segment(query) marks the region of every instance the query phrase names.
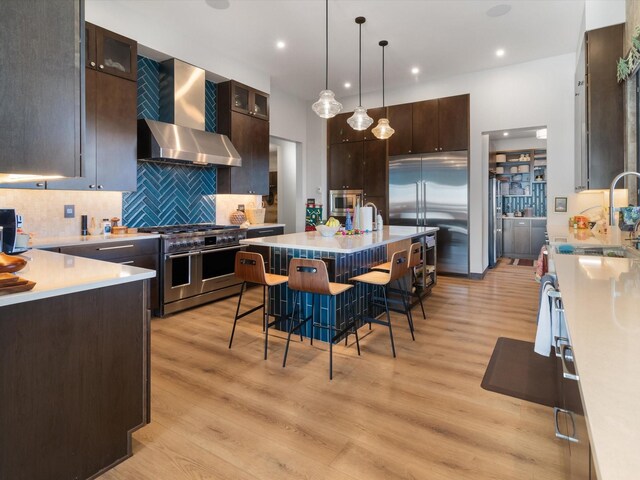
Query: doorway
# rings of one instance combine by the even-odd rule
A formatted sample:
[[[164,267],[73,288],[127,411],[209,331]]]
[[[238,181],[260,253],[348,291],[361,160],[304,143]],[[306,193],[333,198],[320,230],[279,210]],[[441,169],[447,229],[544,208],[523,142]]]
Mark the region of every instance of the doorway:
[[[271,136],[270,141],[269,184],[269,195],[263,196],[266,209],[265,222],[274,223],[280,223],[285,225],[285,233],[294,233],[304,230],[304,214],[303,187],[302,182],[297,178],[303,178],[302,165],[302,149],[300,143]]]

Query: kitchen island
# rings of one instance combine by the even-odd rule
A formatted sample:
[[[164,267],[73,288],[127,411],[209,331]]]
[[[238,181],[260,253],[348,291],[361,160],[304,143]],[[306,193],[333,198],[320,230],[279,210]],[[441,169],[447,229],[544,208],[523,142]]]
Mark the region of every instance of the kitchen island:
[[[395,250],[408,249],[412,242],[423,241],[423,250],[431,252],[427,263],[435,266],[437,254],[435,244],[438,227],[426,227],[387,226],[381,230],[358,235],[338,235],[331,237],[322,237],[319,232],[304,232],[251,239],[241,240],[240,244],[265,247],[269,247],[269,273],[287,275],[289,262],[293,258],[311,258],[324,260],[327,265],[330,281],[348,284],[350,278],[367,272],[371,267],[386,262]],[[350,299],[356,316],[376,316],[381,312],[373,311],[369,301],[372,289],[369,285],[358,283],[353,290],[353,295],[349,292],[337,296],[334,306],[330,298],[323,298],[316,306],[316,319],[322,323],[327,325],[329,310],[335,308],[336,313],[336,326],[339,330],[346,324],[345,311],[346,302]],[[271,310],[277,317],[284,319],[293,310],[293,293],[285,284],[271,289],[269,301]],[[311,314],[311,297],[303,294],[301,303],[303,307],[302,315],[305,317]],[[315,328],[315,338],[327,341],[328,331]],[[303,336],[310,336],[311,328],[308,324]],[[286,324],[282,321],[278,328],[286,329]],[[420,278],[425,280],[426,274]]]
[[[38,250],[30,250],[22,255],[29,263],[16,275],[37,283],[32,291],[0,296],[0,479],[80,479],[93,478],[131,455],[131,432],[149,422],[149,329],[148,280],[155,276],[155,271]]]

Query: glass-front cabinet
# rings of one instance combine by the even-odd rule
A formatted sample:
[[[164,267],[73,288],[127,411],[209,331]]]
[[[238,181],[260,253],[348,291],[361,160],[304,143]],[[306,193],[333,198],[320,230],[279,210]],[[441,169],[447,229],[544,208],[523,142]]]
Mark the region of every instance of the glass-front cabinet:
[[[137,43],[136,41],[109,31],[88,22],[85,23],[86,47],[86,67],[124,78],[133,81],[137,81]]]
[[[267,120],[269,119],[269,99],[268,95],[260,91],[234,81],[231,81],[231,110],[241,113],[253,116]]]

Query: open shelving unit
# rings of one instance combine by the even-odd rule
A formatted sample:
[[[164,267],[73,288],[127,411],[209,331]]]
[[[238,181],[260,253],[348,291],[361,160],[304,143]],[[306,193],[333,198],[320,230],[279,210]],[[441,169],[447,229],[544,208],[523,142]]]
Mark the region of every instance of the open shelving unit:
[[[495,174],[498,179],[501,183],[501,195],[504,197],[532,197],[533,183],[546,183],[546,149],[518,149],[516,150],[506,150],[493,152],[491,156],[490,167],[490,172]],[[522,166],[527,166],[527,171],[521,171],[511,172],[512,167],[520,171]],[[506,161],[502,162],[497,161],[498,155],[504,155]],[[500,166],[505,170],[501,174],[496,171]],[[521,160],[524,156],[527,160]]]

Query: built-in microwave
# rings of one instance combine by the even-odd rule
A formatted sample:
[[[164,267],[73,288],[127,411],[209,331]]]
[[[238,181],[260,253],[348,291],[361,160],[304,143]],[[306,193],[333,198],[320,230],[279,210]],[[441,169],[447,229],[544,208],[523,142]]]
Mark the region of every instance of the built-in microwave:
[[[347,209],[351,210],[352,214],[358,202],[362,206],[363,198],[363,190],[330,190],[330,203],[329,216],[346,216]]]

